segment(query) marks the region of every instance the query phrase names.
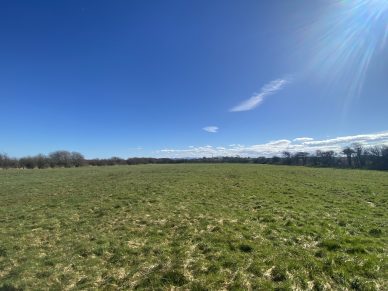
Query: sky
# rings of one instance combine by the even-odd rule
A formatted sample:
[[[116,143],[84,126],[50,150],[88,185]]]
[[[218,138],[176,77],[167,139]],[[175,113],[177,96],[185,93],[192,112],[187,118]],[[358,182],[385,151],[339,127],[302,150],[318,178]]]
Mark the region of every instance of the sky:
[[[41,1],[2,0],[0,4],[0,151],[15,157],[62,150],[78,151],[91,158],[147,156],[162,157],[196,157],[220,155],[269,156],[288,150],[292,151],[324,149],[337,150],[349,143],[360,142],[366,145],[388,143],[388,2],[384,0],[302,0],[240,1],[224,0],[162,1],[120,0],[110,1],[92,0]]]

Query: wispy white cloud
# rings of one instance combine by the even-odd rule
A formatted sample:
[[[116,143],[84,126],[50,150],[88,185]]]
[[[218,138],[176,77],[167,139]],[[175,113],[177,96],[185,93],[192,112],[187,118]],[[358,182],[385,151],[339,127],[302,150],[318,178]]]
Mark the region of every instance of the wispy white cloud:
[[[298,143],[312,141],[315,139],[308,137],[299,137],[301,138],[297,138],[293,139],[293,142],[298,142]]]
[[[280,156],[285,150],[293,153],[301,151],[306,152],[313,153],[317,150],[323,150],[325,151],[332,150],[336,152],[341,152],[344,147],[353,143],[360,143],[366,146],[370,146],[378,144],[384,144],[388,145],[388,131],[384,132],[350,136],[343,136],[331,139],[318,140],[314,140],[311,138],[298,138],[291,140],[284,139],[280,140],[272,141],[266,143],[247,146],[236,144],[232,144],[224,147],[220,146],[216,147],[209,145],[196,147],[192,146],[185,149],[165,149],[157,151],[157,155],[162,157],[181,158],[209,157],[224,156],[234,156],[251,157],[266,156],[264,157]]]
[[[248,111],[253,109],[262,103],[265,97],[271,95],[275,94],[278,91],[284,88],[284,86],[291,82],[288,78],[284,78],[282,79],[278,79],[274,80],[267,84],[262,87],[260,93],[255,93],[252,97],[247,100],[244,101],[238,105],[230,109],[231,112],[233,112]]]
[[[317,141],[309,141],[305,142],[306,145],[315,146],[320,146],[325,145],[323,146],[331,145],[349,143],[364,143],[366,144],[370,142],[385,140],[388,140],[388,132],[379,132],[381,133],[367,134],[350,136],[338,137],[336,138]]]
[[[205,131],[211,133],[217,133],[219,129],[217,126],[207,126],[202,129]]]

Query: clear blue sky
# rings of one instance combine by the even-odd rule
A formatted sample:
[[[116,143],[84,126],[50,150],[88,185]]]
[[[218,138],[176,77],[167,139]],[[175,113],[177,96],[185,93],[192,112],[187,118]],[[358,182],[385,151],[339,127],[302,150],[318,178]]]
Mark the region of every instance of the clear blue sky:
[[[387,2],[383,0],[332,1],[328,0],[214,1],[81,1],[34,1],[2,0],[0,6],[0,151],[16,157],[64,149],[82,152],[88,157],[131,156],[159,156],[162,149],[184,149],[203,146],[226,147],[232,144],[257,145],[279,140],[292,140],[299,137],[307,137],[321,140],[388,131],[388,87]]]

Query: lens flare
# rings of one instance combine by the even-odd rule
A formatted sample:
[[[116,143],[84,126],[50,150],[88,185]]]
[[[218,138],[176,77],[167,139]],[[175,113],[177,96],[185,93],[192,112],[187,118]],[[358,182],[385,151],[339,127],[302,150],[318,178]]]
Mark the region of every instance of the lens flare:
[[[332,3],[329,8],[316,23],[313,24],[310,33],[314,34],[313,56],[310,63],[310,70],[316,72],[327,81],[340,82],[345,85],[350,96],[359,95],[361,91],[370,63],[373,58],[379,50],[385,49],[387,43],[388,31],[388,0],[337,0]]]

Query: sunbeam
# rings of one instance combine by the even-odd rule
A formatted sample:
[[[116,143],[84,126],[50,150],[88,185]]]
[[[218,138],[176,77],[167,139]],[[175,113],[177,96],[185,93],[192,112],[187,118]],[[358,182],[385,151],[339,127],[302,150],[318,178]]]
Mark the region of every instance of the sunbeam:
[[[314,24],[310,30],[313,34],[317,36],[313,50],[313,56],[310,63],[310,69],[316,72],[328,82],[339,82],[346,86],[349,98],[359,95],[361,91],[370,63],[378,50],[382,49],[386,46],[388,34],[388,1],[384,0],[338,0],[333,3],[325,14]]]

